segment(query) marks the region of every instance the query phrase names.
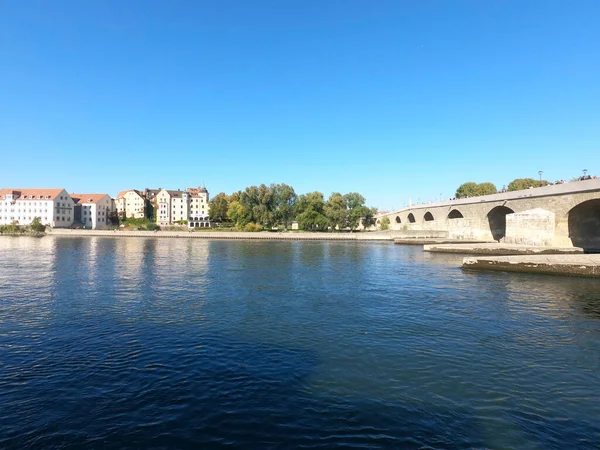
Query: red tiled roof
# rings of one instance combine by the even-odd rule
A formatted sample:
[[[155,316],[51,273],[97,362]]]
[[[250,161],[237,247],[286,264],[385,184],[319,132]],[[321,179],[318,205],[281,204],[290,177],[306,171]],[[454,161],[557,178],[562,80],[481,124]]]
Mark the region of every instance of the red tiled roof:
[[[18,194],[18,200],[54,200],[58,195],[64,191],[64,189],[60,188],[5,188],[0,190],[0,198],[4,199],[6,194],[14,194],[16,197]]]
[[[126,190],[119,192],[119,193],[116,198],[117,199],[123,198],[123,196],[127,193],[132,191],[136,193],[140,196],[142,196],[142,195],[138,190],[132,189],[128,189],[130,190]]]
[[[92,203],[96,203],[108,195],[109,194],[78,194],[74,193],[70,194],[70,195],[73,200],[74,200],[75,204]]]

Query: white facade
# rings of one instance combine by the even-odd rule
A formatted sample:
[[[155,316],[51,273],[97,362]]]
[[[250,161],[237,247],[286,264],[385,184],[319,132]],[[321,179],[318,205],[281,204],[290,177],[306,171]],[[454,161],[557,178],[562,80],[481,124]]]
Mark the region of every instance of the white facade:
[[[191,194],[187,191],[162,189],[156,196],[157,216],[157,222],[161,225],[170,225],[178,222],[187,221],[190,208],[190,200]]]
[[[171,198],[171,206],[172,210],[171,219],[174,223],[188,220],[188,216],[190,195],[186,191],[174,193]]]
[[[0,225],[16,224],[21,225],[27,225],[31,223],[35,217],[39,217],[42,224],[53,227],[68,227],[72,225],[74,220],[74,201],[64,189],[16,189],[9,188],[0,190]]]
[[[111,225],[110,217],[115,209],[113,199],[107,194],[71,194],[77,203],[76,208],[81,208],[80,214],[78,214],[78,218],[86,229],[104,229]]]
[[[156,220],[159,225],[167,225],[171,223],[171,197],[168,191],[162,188],[155,198],[157,210],[156,211]]]

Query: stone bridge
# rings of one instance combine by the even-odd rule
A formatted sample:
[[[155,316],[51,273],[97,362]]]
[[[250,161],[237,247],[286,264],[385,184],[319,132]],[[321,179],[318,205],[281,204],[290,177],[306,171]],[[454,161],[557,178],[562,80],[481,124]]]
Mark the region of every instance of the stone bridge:
[[[535,245],[569,247],[573,246],[596,250],[600,249],[600,179],[587,180],[469,198],[416,205],[392,212],[376,216],[378,229],[384,216],[389,217],[391,230],[406,230],[408,234],[415,232],[421,233],[426,230],[438,235],[442,233],[450,238],[495,240],[510,243]]]

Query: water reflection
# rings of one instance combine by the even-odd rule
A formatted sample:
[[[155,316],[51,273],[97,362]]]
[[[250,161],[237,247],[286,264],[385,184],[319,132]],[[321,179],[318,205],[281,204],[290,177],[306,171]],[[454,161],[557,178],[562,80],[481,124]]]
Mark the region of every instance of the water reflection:
[[[196,446],[222,442],[257,447],[324,446],[486,448],[566,448],[575,443],[584,447],[600,439],[599,417],[600,283],[590,280],[493,273],[463,273],[455,262],[462,257],[424,254],[419,248],[380,243],[328,242],[272,242],[48,237],[43,239],[0,239],[0,417],[0,447],[92,445],[102,440],[104,447]]]

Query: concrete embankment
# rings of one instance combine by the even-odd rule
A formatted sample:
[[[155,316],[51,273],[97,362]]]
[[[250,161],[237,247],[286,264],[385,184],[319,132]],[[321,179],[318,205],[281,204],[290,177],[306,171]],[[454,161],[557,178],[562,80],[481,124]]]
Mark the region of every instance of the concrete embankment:
[[[550,247],[530,246],[511,244],[487,243],[462,244],[438,245],[425,245],[423,250],[427,252],[442,253],[469,254],[480,255],[496,255],[500,256],[517,255],[560,255],[583,254],[584,249],[576,247]]]
[[[600,278],[600,254],[583,254],[579,255],[538,255],[516,256],[500,256],[470,257],[464,258],[462,268],[466,270],[500,271],[543,274]]]
[[[400,245],[429,245],[433,244],[437,245],[444,244],[450,244],[454,245],[459,244],[467,244],[488,243],[495,242],[495,241],[476,240],[452,239],[426,238],[395,238],[393,243]]]
[[[165,238],[200,239],[233,239],[256,240],[290,240],[335,241],[388,241],[393,239],[393,234],[389,232],[336,233],[307,233],[285,232],[228,232],[206,231],[199,232],[185,231],[132,231],[110,230],[82,230],[60,229],[52,229],[47,231],[47,235],[53,236],[70,237],[83,237],[90,236],[115,238],[126,237]]]

